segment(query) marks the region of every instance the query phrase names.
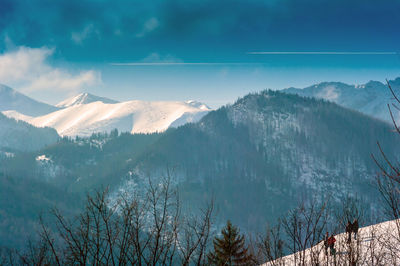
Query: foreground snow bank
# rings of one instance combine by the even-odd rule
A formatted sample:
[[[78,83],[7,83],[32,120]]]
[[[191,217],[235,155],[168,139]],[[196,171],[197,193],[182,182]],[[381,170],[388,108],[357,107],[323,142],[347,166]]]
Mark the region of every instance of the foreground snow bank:
[[[400,220],[395,220],[360,228],[357,240],[353,238],[349,244],[347,240],[347,234],[343,233],[335,236],[336,240],[335,246],[336,250],[336,256],[330,255],[328,250],[328,255],[325,254],[323,240],[317,245],[305,250],[281,258],[274,261],[267,262],[262,266],[279,265],[400,265]]]

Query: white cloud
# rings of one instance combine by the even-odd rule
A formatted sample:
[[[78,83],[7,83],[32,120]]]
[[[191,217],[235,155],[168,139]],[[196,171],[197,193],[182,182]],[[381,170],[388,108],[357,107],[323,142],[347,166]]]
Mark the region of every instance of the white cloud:
[[[85,39],[89,38],[89,37],[94,35],[98,37],[99,39],[100,35],[100,32],[96,29],[95,28],[93,24],[87,24],[82,30],[78,32],[72,32],[71,35],[71,39],[77,44],[81,45]]]
[[[157,18],[153,17],[149,19],[144,23],[142,30],[137,34],[136,35],[137,38],[139,38],[143,37],[147,34],[157,29],[160,25],[159,21]]]
[[[83,71],[77,75],[74,76],[70,74],[57,69],[52,71],[35,79],[30,85],[24,89],[27,91],[37,91],[45,89],[43,88],[53,89],[57,88],[57,90],[64,91],[79,91],[82,87],[95,85],[101,78],[99,74],[92,70],[87,71]]]
[[[14,87],[24,92],[50,91],[55,92],[65,92],[70,93],[79,91],[86,87],[102,83],[100,73],[92,70],[84,71],[75,74],[71,73],[65,69],[57,68],[50,65],[46,60],[53,54],[54,50],[45,47],[39,48],[19,47],[18,49],[0,55],[0,82]]]

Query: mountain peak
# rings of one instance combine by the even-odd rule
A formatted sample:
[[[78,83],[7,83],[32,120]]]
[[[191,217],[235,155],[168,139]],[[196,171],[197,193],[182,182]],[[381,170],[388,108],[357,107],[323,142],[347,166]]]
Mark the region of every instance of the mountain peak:
[[[78,105],[85,104],[86,104],[99,101],[105,103],[109,103],[114,104],[112,103],[117,103],[119,102],[108,98],[102,97],[97,96],[89,93],[81,93],[77,95],[67,99],[57,104],[56,106],[61,108],[65,108]]]
[[[205,104],[204,103],[193,100],[190,100],[186,101],[186,103],[187,104],[196,108],[198,108],[202,110],[211,110],[211,108]]]
[[[6,85],[0,84],[0,112],[13,110],[25,115],[32,116],[38,116],[47,114],[55,111],[59,109],[55,107],[42,102],[37,101],[29,97]]]

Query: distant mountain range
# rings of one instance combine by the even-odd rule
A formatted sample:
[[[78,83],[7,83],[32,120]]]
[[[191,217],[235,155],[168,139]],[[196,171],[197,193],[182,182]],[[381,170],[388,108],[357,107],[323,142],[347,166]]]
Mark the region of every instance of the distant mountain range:
[[[243,97],[233,104],[209,112],[207,107],[195,102],[161,104],[152,102],[141,105],[135,101],[111,104],[96,102],[74,105],[47,115],[63,114],[75,111],[84,119],[91,114],[89,110],[104,115],[103,110],[118,112],[139,106],[143,110],[164,110],[160,105],[164,105],[173,110],[194,108],[208,113],[197,122],[191,123],[159,133],[147,134],[98,134],[88,138],[63,139],[38,151],[27,153],[16,153],[11,157],[7,155],[0,159],[0,194],[6,195],[3,203],[0,196],[0,208],[8,211],[0,213],[0,217],[4,222],[0,224],[0,240],[14,242],[22,239],[35,228],[36,212],[28,211],[53,202],[65,209],[70,202],[84,198],[84,193],[109,186],[112,201],[114,195],[125,192],[129,195],[140,189],[144,189],[147,176],[156,179],[170,170],[173,184],[177,186],[184,210],[195,210],[211,198],[215,199],[216,215],[215,220],[218,226],[224,224],[228,218],[247,232],[259,232],[263,230],[266,222],[273,222],[304,198],[312,198],[318,201],[330,196],[333,204],[338,204],[348,196],[357,197],[365,204],[366,215],[380,211],[379,194],[374,185],[377,168],[369,155],[378,153],[376,143],[378,139],[390,159],[396,156],[400,146],[390,124],[327,101],[274,91],[264,91]],[[10,202],[24,206],[23,210],[15,210],[8,206]],[[25,189],[20,186],[34,182]],[[35,193],[24,193],[31,190],[33,185]],[[38,200],[47,204],[35,205]],[[49,192],[49,186],[54,187],[53,192]]]
[[[106,98],[84,93],[65,100],[54,106],[43,104],[23,95],[8,87],[2,87],[6,89],[0,90],[0,99],[7,99],[6,104],[0,103],[1,111],[8,117],[24,121],[38,127],[51,127],[57,130],[58,134],[65,136],[89,136],[94,133],[109,132],[115,128],[121,132],[140,133],[147,133],[160,132],[164,131],[170,127],[176,127],[191,122],[196,122],[211,110],[209,107],[204,104],[195,101],[179,102],[172,102],[162,101],[158,102],[136,101],[119,102]]]
[[[0,84],[0,111],[14,110],[24,115],[31,116],[39,116],[43,115],[59,110],[57,107],[33,100],[33,99],[20,93],[13,89],[7,86]]]
[[[7,86],[0,85],[0,111],[9,118],[24,121],[36,127],[50,127],[56,129],[60,136],[89,136],[94,133],[109,132],[116,128],[121,132],[144,133],[162,132],[171,127],[177,127],[192,122],[196,122],[212,110],[206,105],[197,101],[177,102],[159,102],[131,101],[121,102],[87,93],[82,93],[65,100],[54,106],[39,102],[24,95]],[[393,102],[393,98],[386,84],[374,80],[362,85],[350,85],[339,82],[324,82],[302,89],[292,88],[284,89],[283,92],[302,96],[318,98],[334,102],[345,107],[355,110],[390,123],[391,119],[386,104]],[[389,82],[395,91],[400,90],[400,77]],[[400,121],[400,112],[393,107],[393,113],[396,121]],[[9,126],[3,126],[3,131]]]
[[[363,113],[382,120],[392,123],[392,120],[387,105],[393,102],[393,97],[387,85],[377,81],[371,81],[362,85],[350,85],[339,82],[323,82],[303,89],[293,88],[284,89],[283,92],[297,94],[301,96],[313,97],[323,99],[334,102],[345,107],[359,111]],[[390,80],[389,82],[391,86],[396,92],[400,93],[400,78],[396,78],[395,80]],[[396,121],[400,121],[400,113],[396,108],[392,108],[393,114]]]
[[[135,101],[121,102],[87,93],[82,93],[61,102],[54,106],[34,100],[4,85],[0,85],[0,110],[7,116],[18,120],[22,120],[38,127],[54,127],[61,136],[89,136],[93,133],[108,132],[115,128],[122,132],[141,133],[161,132],[170,127],[175,127],[190,122],[197,122],[212,109],[203,104],[195,101],[179,102],[157,102]],[[391,119],[386,104],[393,102],[393,98],[386,84],[374,80],[362,85],[350,85],[339,82],[324,82],[301,89],[293,88],[284,89],[283,92],[302,96],[319,98],[334,102],[345,107],[355,110],[390,123]],[[400,90],[400,78],[389,81],[394,90]],[[400,112],[393,108],[393,113],[396,121],[400,121]]]
[[[164,175],[168,168],[173,169],[173,183],[179,187],[181,200],[186,208],[195,208],[214,196],[218,212],[216,220],[222,223],[229,219],[247,231],[260,231],[267,221],[272,222],[305,197],[320,199],[331,196],[335,204],[350,195],[359,197],[367,204],[366,213],[376,212],[379,208],[379,194],[373,185],[377,168],[369,155],[377,152],[377,139],[391,159],[400,147],[391,126],[387,123],[327,101],[274,91],[265,91],[243,97],[235,103],[210,112],[199,121],[160,133],[152,134],[125,134],[79,140],[65,140],[34,153],[29,158],[16,156],[0,166],[11,175],[15,173],[25,176],[34,175],[35,179],[50,180],[54,184],[58,184],[68,191],[80,192],[107,185],[113,194],[124,191],[129,194],[144,187],[144,182],[149,175],[154,178]],[[36,158],[48,158],[45,165],[38,162]],[[21,159],[27,167],[21,166]]]

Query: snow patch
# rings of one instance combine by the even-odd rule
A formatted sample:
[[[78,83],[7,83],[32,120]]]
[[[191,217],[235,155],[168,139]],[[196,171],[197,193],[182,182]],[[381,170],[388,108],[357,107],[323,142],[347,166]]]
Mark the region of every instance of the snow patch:
[[[52,161],[49,157],[45,157],[47,156],[43,154],[44,155],[40,155],[36,157],[36,161],[41,162],[52,162]]]
[[[326,87],[316,95],[319,99],[320,98],[331,101],[336,101],[339,97],[340,96],[339,93],[334,86],[328,86]]]

